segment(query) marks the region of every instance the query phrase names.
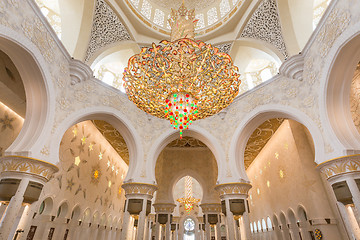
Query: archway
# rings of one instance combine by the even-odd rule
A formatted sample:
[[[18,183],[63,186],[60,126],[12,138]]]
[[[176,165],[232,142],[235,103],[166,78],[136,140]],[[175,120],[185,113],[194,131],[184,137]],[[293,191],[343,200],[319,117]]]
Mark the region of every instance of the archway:
[[[32,42],[21,35],[3,26],[0,26],[0,49],[11,61],[18,71],[17,74],[12,67],[4,76],[8,75],[12,79],[20,78],[24,87],[20,87],[16,91],[18,94],[6,94],[2,95],[9,100],[15,95],[18,99],[13,99],[12,103],[9,103],[9,107],[14,109],[21,117],[25,118],[22,128],[15,141],[12,142],[11,146],[7,146],[6,155],[21,155],[28,154],[32,156],[43,146],[41,141],[45,141],[44,130],[49,128],[50,123],[53,113],[48,106],[54,105],[54,99],[50,99],[49,95],[54,95],[51,81],[45,81],[45,79],[51,79],[50,73],[46,67],[45,61],[39,50],[34,46]],[[21,88],[25,90],[26,102],[23,94],[18,93]],[[6,88],[2,87],[2,91]]]
[[[191,137],[183,137],[183,139],[177,139],[168,144],[161,152],[156,163],[155,170],[158,189],[155,202],[168,203],[173,203],[177,200],[174,195],[175,186],[184,176],[189,176],[197,181],[201,187],[198,197],[202,195],[202,203],[210,203],[219,202],[217,194],[214,189],[218,173],[217,165],[215,157],[207,146],[203,142]]]
[[[226,173],[225,162],[226,158],[225,153],[218,140],[207,131],[197,126],[193,126],[190,130],[186,130],[183,134],[184,138],[189,137],[196,139],[202,142],[209,149],[215,160],[217,165],[218,172],[217,179],[221,184],[226,177]],[[146,165],[149,172],[148,173],[149,177],[156,183],[155,169],[157,162],[158,158],[164,148],[173,141],[179,139],[178,133],[173,130],[169,130],[164,133],[155,141],[150,150],[148,156],[148,161],[146,161]],[[231,172],[234,179],[229,179],[235,181],[239,175],[236,169],[230,169]]]
[[[355,126],[352,116],[352,111],[350,103],[351,99],[351,88],[356,70],[358,64],[360,60],[360,36],[358,31],[356,32],[348,33],[349,37],[341,41],[338,48],[331,51],[334,60],[330,63],[327,75],[328,77],[327,81],[323,84],[326,91],[322,100],[322,107],[327,110],[323,114],[325,121],[325,125],[329,127],[337,137],[332,141],[341,146],[339,148],[335,156],[341,156],[349,154],[353,154],[358,151],[360,143],[360,136]]]
[[[107,131],[106,128],[110,127],[111,129],[110,133],[121,136],[122,140],[121,141],[126,147],[128,150],[129,165],[128,174],[123,176],[128,180],[132,177],[136,177],[140,174],[135,170],[141,167],[137,165],[142,164],[143,156],[143,151],[141,141],[139,136],[137,132],[130,121],[126,117],[125,115],[118,111],[112,108],[108,107],[92,107],[83,109],[74,113],[69,116],[60,124],[50,145],[50,151],[52,154],[52,159],[59,159],[59,151],[58,151],[60,144],[65,132],[70,128],[79,123],[87,120],[103,122],[109,123],[105,127],[104,131]]]
[[[284,239],[289,239],[288,234],[291,234],[292,239],[299,239],[300,234],[298,222],[292,209],[297,209],[300,203],[304,205],[313,214],[310,218],[333,218],[334,214],[327,211],[334,203],[329,200],[320,175],[316,168],[317,164],[314,161],[315,153],[315,149],[311,132],[305,126],[294,120],[282,118],[272,118],[265,121],[256,128],[248,140],[244,153],[245,166],[247,175],[253,188],[249,190],[250,199],[249,202],[251,211],[249,215],[251,220],[258,220],[276,212],[287,212],[285,223],[284,220],[285,216],[280,218],[283,235]],[[333,226],[332,231],[339,233],[339,226]],[[265,232],[264,228],[265,224],[258,225],[257,228]],[[276,231],[265,233],[268,235],[277,235]],[[278,197],[286,194],[287,198]],[[319,198],[320,191],[323,198]],[[302,239],[308,235],[301,235]],[[312,184],[306,184],[309,180]]]
[[[5,151],[15,140],[19,134],[22,128],[24,122],[24,118],[26,113],[26,99],[24,86],[20,75],[18,70],[10,58],[7,54],[0,50],[0,76],[1,74],[0,83],[0,157],[4,155]]]
[[[259,40],[249,39],[242,39],[236,41],[232,46],[230,54],[233,58],[234,63],[239,69],[240,74],[244,77],[240,89],[239,94],[243,93],[270,79],[278,73],[280,65],[283,60],[283,55],[276,49],[269,44],[266,43]]]
[[[201,141],[193,137],[185,136],[181,139],[178,138],[168,144],[161,152],[156,163],[155,173],[158,189],[156,195],[155,204],[159,205],[163,203],[172,204],[176,203],[174,211],[168,213],[173,215],[171,224],[176,224],[177,228],[176,233],[180,239],[193,238],[198,239],[203,230],[199,223],[203,223],[203,213],[200,204],[213,204],[220,203],[218,193],[214,190],[218,174],[217,163],[211,150]],[[191,218],[195,224],[193,230],[185,230],[184,221]]]
[[[246,173],[245,161],[244,160],[245,152],[248,141],[251,136],[258,127],[266,121],[270,119],[291,119],[296,121],[300,123],[306,127],[311,134],[311,136],[314,146],[314,151],[315,162],[318,163],[324,161],[324,157],[325,153],[324,148],[324,143],[322,135],[320,131],[316,125],[308,116],[301,112],[296,109],[287,106],[277,105],[265,105],[258,107],[249,113],[239,124],[232,138],[229,151],[229,155],[230,159],[234,159],[236,165],[241,173],[241,177],[248,180],[248,177]]]

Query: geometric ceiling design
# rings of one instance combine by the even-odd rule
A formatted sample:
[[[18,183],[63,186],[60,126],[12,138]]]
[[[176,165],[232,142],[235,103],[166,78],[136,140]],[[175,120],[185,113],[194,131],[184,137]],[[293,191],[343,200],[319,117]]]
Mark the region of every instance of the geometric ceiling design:
[[[92,122],[95,126],[110,144],[124,161],[128,166],[129,164],[129,152],[126,143],[124,139],[118,131],[110,124],[105,121],[99,120],[92,120]]]
[[[288,57],[288,53],[286,47],[283,36],[276,2],[275,0],[264,0],[259,6],[250,19],[247,23],[240,37],[258,39],[266,42],[271,44],[277,48],[285,57]]]
[[[85,56],[85,62],[88,62],[95,52],[100,49],[110,44],[123,41],[130,40],[132,39],[125,26],[120,20],[118,16],[108,4],[103,0],[96,0],[95,9],[92,28],[91,32],[91,36],[87,50]]]
[[[271,119],[267,120],[263,123],[257,128],[255,130],[250,137],[248,141],[245,149],[244,158],[245,169],[247,169],[257,156],[276,131],[285,119],[283,118],[273,118],[275,119]]]

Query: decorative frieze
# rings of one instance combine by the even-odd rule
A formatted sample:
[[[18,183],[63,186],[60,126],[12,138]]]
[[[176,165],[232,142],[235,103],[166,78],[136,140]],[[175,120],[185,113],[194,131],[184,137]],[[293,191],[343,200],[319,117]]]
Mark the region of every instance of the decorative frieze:
[[[201,204],[200,206],[202,209],[203,213],[221,213],[221,204],[217,203],[203,203],[205,204]]]
[[[318,169],[325,175],[327,179],[343,174],[356,172],[360,172],[360,154],[356,154],[358,155],[351,155],[333,159],[322,163],[317,166]]]
[[[59,169],[58,167],[50,163],[40,160],[32,158],[19,156],[7,156],[0,158],[0,169],[1,173],[8,172],[15,172],[28,174],[33,175],[41,178],[45,182],[49,181],[53,176]]]
[[[217,185],[215,188],[215,190],[219,192],[221,198],[226,195],[247,195],[249,190],[252,188],[252,185],[248,183],[239,182],[237,183],[228,183]]]
[[[157,186],[149,184],[143,183],[126,183],[122,185],[122,187],[125,191],[125,196],[132,195],[148,195],[152,197],[155,191],[158,189]]]
[[[155,207],[155,211],[157,214],[162,213],[171,213],[173,212],[175,207],[176,207],[176,204],[170,203],[155,203],[156,204],[153,204],[154,209]]]

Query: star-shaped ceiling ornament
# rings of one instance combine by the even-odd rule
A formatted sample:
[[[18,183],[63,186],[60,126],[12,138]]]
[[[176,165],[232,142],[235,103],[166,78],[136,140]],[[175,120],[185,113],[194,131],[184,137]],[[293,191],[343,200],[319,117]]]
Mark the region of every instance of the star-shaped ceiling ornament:
[[[86,137],[84,135],[81,139],[82,146],[83,145],[87,144],[86,143]]]
[[[78,133],[78,129],[75,127],[72,131],[74,137],[76,137]]]
[[[93,146],[94,146],[91,142],[88,147],[90,152],[91,151],[93,150]]]
[[[14,118],[9,118],[9,116],[7,112],[5,112],[4,118],[1,118],[0,120],[0,124],[2,124],[1,131],[1,132],[7,129],[8,128],[12,130],[14,130],[13,125],[12,127],[12,122],[16,119]]]

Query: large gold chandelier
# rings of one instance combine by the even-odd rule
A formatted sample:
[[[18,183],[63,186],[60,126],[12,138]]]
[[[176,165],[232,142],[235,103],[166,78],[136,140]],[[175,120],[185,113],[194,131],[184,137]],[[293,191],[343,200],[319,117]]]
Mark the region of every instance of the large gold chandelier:
[[[135,103],[137,107],[154,116],[161,118],[168,119],[174,128],[180,130],[180,138],[182,138],[182,133],[193,121],[211,116],[219,112],[228,106],[238,94],[240,82],[237,67],[233,65],[231,58],[228,54],[220,52],[218,48],[198,40],[194,40],[194,29],[197,22],[194,10],[187,10],[183,3],[178,11],[172,10],[169,21],[171,28],[171,41],[164,40],[158,45],[152,44],[152,47],[142,48],[141,52],[131,57],[124,72],[124,87],[129,99]]]

